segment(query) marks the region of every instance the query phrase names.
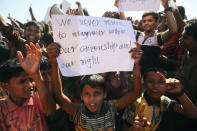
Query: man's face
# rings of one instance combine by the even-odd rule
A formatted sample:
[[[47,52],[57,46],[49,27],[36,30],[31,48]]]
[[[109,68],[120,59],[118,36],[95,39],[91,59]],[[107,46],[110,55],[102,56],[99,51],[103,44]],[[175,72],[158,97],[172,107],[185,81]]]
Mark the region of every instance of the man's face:
[[[143,17],[142,22],[142,28],[143,28],[145,32],[150,32],[156,29],[157,23],[153,17],[152,15],[147,15],[149,16]]]
[[[22,104],[28,99],[33,96],[34,90],[35,86],[33,81],[32,80],[32,79],[27,73],[23,72],[21,74],[15,77],[13,77],[9,80],[7,88],[8,90],[9,95],[13,101],[14,103],[18,104]]]
[[[183,49],[184,48],[188,49],[197,48],[197,41],[195,40],[194,39],[192,36],[187,35],[185,31],[183,31],[182,36],[179,41],[180,41],[180,45]]]
[[[88,109],[89,111],[99,113],[101,109],[101,108],[104,98],[106,98],[106,91],[105,93],[101,87],[90,88],[92,87],[88,85],[85,85],[83,88],[81,95],[83,101],[85,105]]]
[[[26,26],[24,33],[26,40],[30,42],[36,43],[40,40],[41,36],[41,32],[38,27],[36,27],[32,25],[31,25],[27,27]]]
[[[148,96],[149,96],[152,101],[156,101],[160,99],[161,96],[165,93],[167,89],[165,83],[162,79],[161,76],[160,78],[156,72],[149,72],[146,74],[146,78],[144,84],[144,85],[147,91]]]

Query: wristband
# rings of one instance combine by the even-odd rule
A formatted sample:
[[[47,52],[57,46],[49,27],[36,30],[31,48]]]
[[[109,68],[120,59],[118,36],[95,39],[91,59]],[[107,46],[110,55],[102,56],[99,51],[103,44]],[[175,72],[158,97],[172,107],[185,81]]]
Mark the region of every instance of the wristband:
[[[164,12],[166,13],[168,11],[172,12],[172,7],[167,7],[169,8],[165,8]]]
[[[185,93],[183,89],[178,93],[173,95],[177,96],[175,97],[180,97],[181,96]]]

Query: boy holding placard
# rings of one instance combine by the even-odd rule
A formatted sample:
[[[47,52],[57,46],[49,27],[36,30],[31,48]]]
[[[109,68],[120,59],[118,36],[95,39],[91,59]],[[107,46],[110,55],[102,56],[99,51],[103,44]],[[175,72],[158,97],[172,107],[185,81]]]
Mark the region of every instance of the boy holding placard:
[[[60,47],[56,44],[51,44],[47,49],[48,55],[51,61],[52,67],[52,73],[53,89],[55,96],[55,97],[62,109],[70,115],[75,125],[75,129],[78,130],[113,130],[115,125],[115,114],[118,110],[122,109],[134,101],[139,97],[141,92],[140,85],[140,75],[139,71],[140,67],[139,63],[141,56],[142,53],[140,49],[134,49],[130,51],[133,52],[132,56],[135,60],[134,69],[134,85],[131,92],[128,93],[119,99],[117,100],[108,101],[104,101],[107,95],[106,92],[105,87],[105,83],[104,78],[100,75],[96,75],[98,74],[92,75],[84,76],[81,81],[80,85],[81,89],[81,99],[83,100],[83,104],[73,104],[68,97],[63,94],[62,91],[62,86],[60,78],[60,75],[58,67],[56,58],[59,54]]]

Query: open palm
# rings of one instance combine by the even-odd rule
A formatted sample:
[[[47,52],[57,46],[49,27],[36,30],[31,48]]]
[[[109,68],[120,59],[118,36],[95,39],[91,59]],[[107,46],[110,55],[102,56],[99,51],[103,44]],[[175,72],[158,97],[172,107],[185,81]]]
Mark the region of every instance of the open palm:
[[[25,59],[20,51],[16,52],[18,53],[18,58],[20,63],[22,67],[27,73],[32,74],[33,74],[38,71],[40,67],[40,63],[42,55],[42,53],[41,53],[39,44],[34,45],[33,43],[30,43],[30,46],[26,44],[25,47],[26,45],[27,53]]]

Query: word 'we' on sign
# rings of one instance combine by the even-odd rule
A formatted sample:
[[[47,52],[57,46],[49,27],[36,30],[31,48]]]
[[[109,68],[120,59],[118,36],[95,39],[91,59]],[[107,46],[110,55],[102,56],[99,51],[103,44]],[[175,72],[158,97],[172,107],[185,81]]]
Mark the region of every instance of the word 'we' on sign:
[[[58,58],[58,64],[60,68],[61,72],[64,76],[74,76],[92,74],[113,71],[131,71],[133,67],[133,61],[128,51],[135,46],[133,43],[135,41],[135,37],[131,23],[132,22],[119,20],[108,18],[104,18],[85,16],[80,16],[58,15],[53,15],[52,20],[53,36],[55,41],[61,45],[61,49],[60,54]]]

